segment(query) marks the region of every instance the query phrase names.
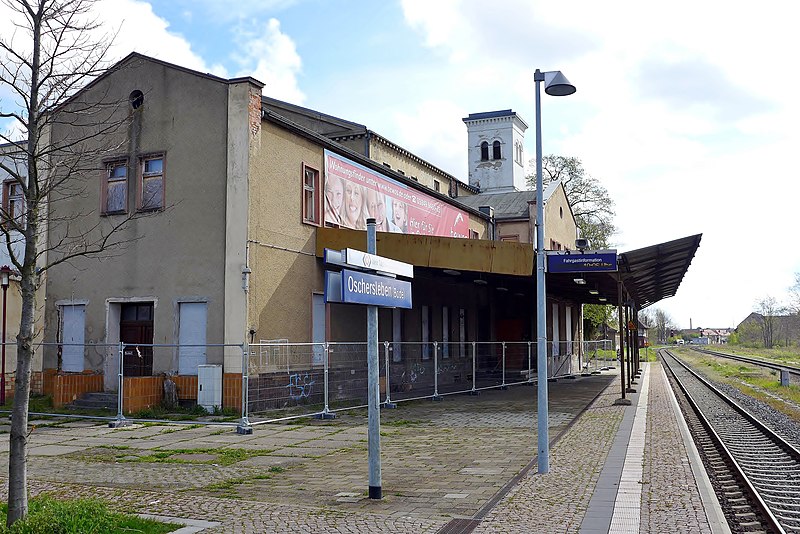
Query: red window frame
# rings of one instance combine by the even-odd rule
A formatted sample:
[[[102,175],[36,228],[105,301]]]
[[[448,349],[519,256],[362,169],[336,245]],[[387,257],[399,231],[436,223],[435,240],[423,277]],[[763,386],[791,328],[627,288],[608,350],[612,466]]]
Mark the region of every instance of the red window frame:
[[[137,211],[154,211],[163,210],[165,203],[166,177],[166,160],[165,153],[162,152],[143,155],[138,158],[137,181]],[[145,180],[157,180],[159,177],[161,181],[161,196],[158,205],[145,205],[144,200]],[[161,159],[161,172],[155,172],[145,173],[146,162]]]
[[[101,186],[101,215],[127,214],[128,210],[129,187],[128,180],[128,158],[118,158],[116,159],[108,160],[104,162],[104,168]],[[124,199],[122,209],[116,210],[108,210],[108,195],[109,185],[113,182],[118,184],[124,182]],[[113,169],[121,166],[125,168],[125,177],[116,177],[112,180]]]
[[[320,193],[320,170],[303,163],[301,173],[301,203],[302,219],[303,223],[317,226],[321,226]]]

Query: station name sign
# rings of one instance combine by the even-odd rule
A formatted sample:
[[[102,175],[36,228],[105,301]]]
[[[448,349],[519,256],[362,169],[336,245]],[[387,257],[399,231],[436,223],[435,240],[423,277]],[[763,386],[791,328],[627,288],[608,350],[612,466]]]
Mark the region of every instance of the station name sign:
[[[411,282],[345,269],[341,273],[341,302],[345,303],[371,305],[384,307],[412,309]]]
[[[617,258],[617,254],[616,250],[606,250],[602,251],[563,254],[565,253],[551,254],[547,254],[548,272],[555,273],[603,272],[614,272],[618,270]]]

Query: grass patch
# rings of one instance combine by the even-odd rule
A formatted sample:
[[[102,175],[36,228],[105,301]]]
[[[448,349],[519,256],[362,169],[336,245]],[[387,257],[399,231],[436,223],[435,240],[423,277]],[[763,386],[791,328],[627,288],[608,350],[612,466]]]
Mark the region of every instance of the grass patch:
[[[18,534],[87,533],[105,533],[114,534],[129,533],[158,534],[172,532],[181,527],[180,525],[164,523],[140,518],[134,515],[124,514],[110,511],[105,503],[99,500],[87,499],[60,501],[48,496],[41,496],[29,500],[29,514],[25,519],[16,523],[10,529],[5,526],[8,508],[6,503],[0,507],[0,533]]]
[[[274,451],[270,449],[258,449],[250,450],[235,448],[231,449],[181,449],[153,450],[146,454],[132,458],[128,449],[120,449],[122,453],[115,455],[114,460],[118,462],[137,463],[177,463],[200,464],[214,464],[224,466],[228,466],[253,457],[267,455]],[[179,458],[174,456],[197,454],[214,455],[216,458],[205,460],[198,460]]]
[[[406,427],[422,425],[428,423],[427,421],[417,420],[412,420],[403,419],[399,420],[394,421],[390,420],[382,422],[382,425],[386,426],[397,427]]]

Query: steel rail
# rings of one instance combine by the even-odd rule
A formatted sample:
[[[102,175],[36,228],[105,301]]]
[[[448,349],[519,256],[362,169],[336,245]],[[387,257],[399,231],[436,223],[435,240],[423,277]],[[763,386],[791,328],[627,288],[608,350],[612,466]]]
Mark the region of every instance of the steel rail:
[[[663,359],[673,377],[685,396],[701,423],[726,459],[733,467],[735,473],[745,486],[766,525],[777,533],[795,532],[799,531],[797,527],[786,528],[781,522],[771,506],[762,494],[764,484],[754,480],[726,443],[709,418],[703,411],[698,402],[690,392],[687,385],[678,376],[667,359]],[[711,384],[668,351],[664,350],[674,361],[689,373],[708,390],[738,413],[745,420],[750,423],[776,447],[793,459],[796,465],[800,465],[800,453],[790,444],[742,408],[734,401]]]
[[[702,353],[751,364],[776,370],[785,370],[794,375],[800,376],[800,368],[781,364],[756,358],[752,358],[736,355],[695,347],[691,347],[692,350]]]

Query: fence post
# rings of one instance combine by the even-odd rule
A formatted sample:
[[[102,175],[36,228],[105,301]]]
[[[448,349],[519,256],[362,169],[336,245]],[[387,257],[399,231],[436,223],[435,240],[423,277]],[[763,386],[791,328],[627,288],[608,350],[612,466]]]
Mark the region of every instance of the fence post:
[[[335,419],[337,415],[329,410],[329,365],[330,345],[328,341],[323,344],[324,368],[324,404],[323,411],[315,415],[315,418],[324,420],[329,419]]]
[[[502,377],[500,389],[502,390],[506,390],[509,388],[506,384],[506,353],[507,355],[506,346],[506,342],[502,342]]]
[[[528,370],[527,375],[528,381],[527,379],[528,384],[532,384],[533,383],[532,376],[532,369],[531,350],[532,344],[529,340],[527,343]]]
[[[390,374],[389,370],[390,360],[389,355],[390,345],[388,341],[384,341],[385,365],[385,379],[386,397],[385,401],[381,407],[388,409],[393,409],[397,408],[397,404],[392,402],[390,396]]]
[[[237,434],[249,435],[253,433],[253,429],[249,421],[249,404],[248,400],[249,396],[249,346],[246,342],[241,345],[242,355],[242,366],[241,399],[242,405],[241,412],[242,416],[239,424],[236,429]]]
[[[117,428],[130,425],[130,421],[125,418],[123,412],[124,388],[124,377],[123,373],[124,357],[124,343],[120,342],[118,346],[118,396],[117,403],[118,405],[117,416],[115,420],[109,423],[109,428]]]
[[[439,394],[438,387],[438,377],[439,373],[438,360],[438,342],[434,341],[433,343],[434,353],[434,392],[432,400],[437,401],[444,400]]]
[[[479,393],[476,387],[476,342],[473,341],[471,344],[472,350],[472,390],[470,391],[470,395],[478,395]]]

